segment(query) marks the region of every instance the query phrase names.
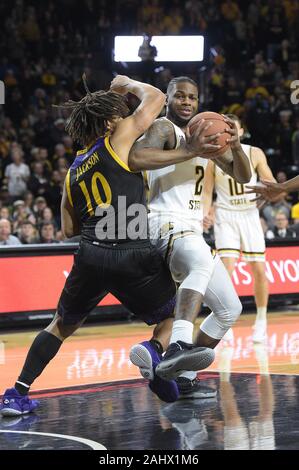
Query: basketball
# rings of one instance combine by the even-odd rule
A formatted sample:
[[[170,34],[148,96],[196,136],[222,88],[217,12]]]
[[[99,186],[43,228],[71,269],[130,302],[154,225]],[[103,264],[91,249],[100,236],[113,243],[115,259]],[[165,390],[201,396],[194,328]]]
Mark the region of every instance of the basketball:
[[[202,119],[206,120],[206,124],[212,121],[212,125],[202,134],[206,137],[219,133],[224,132],[222,135],[218,137],[215,143],[217,145],[221,145],[221,149],[207,151],[201,155],[207,158],[214,158],[219,156],[226,152],[231,145],[225,141],[230,138],[232,138],[230,134],[224,131],[228,128],[228,124],[225,121],[222,115],[214,112],[202,112],[193,117],[190,121],[188,126],[190,131],[190,135],[192,136],[199,124]]]

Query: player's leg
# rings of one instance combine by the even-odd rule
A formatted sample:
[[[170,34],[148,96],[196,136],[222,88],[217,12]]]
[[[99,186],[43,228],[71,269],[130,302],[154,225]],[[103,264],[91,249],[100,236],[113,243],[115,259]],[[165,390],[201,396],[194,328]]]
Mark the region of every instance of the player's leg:
[[[168,378],[174,378],[179,376],[185,370],[194,371],[206,368],[213,360],[214,355],[211,350],[200,348],[193,349],[193,336],[194,322],[199,312],[204,294],[214,269],[214,260],[209,247],[205,242],[202,236],[187,232],[176,234],[169,240],[173,242],[168,248],[169,265],[172,275],[176,281],[181,284],[178,290],[174,321],[170,340],[170,344],[162,361],[157,368],[157,372],[161,377]],[[184,360],[185,354],[186,362]]]
[[[173,299],[176,289],[167,265],[161,256],[153,246],[150,251],[148,259],[146,257],[146,251],[144,248],[141,254],[144,260],[144,265],[138,276],[137,281],[131,280],[125,292],[123,292],[124,284],[122,281],[122,291],[117,295],[127,307],[148,324],[158,324],[162,321],[171,316],[175,305]],[[156,329],[154,339],[156,341],[147,341],[133,347],[130,355],[132,362],[140,368],[142,375],[151,379],[155,379],[155,369],[159,366],[152,352],[154,346],[161,359],[161,354],[163,350],[162,344],[168,342],[170,327],[170,320]],[[198,348],[194,351],[189,347],[179,347],[179,359],[176,358],[176,364],[183,361],[187,369],[191,367],[195,370],[202,368],[203,359],[207,360],[203,354],[203,348]],[[151,366],[155,361],[155,367]]]
[[[233,286],[231,279],[222,262],[218,257],[215,261],[215,268],[204,297],[204,301],[212,311],[212,312],[204,321],[201,325],[195,342],[196,346],[214,348],[238,318],[242,310],[242,306]],[[177,380],[180,392],[180,398],[211,398],[216,396],[217,391],[200,383],[200,377],[192,376],[191,373],[184,373]]]
[[[168,343],[172,325],[176,294],[176,287],[165,262],[153,246],[146,240],[143,245],[139,244],[130,248],[117,248],[119,264],[121,269],[123,259],[124,267],[127,271],[126,276],[118,277],[110,288],[110,292],[117,298],[137,317],[149,325],[156,325],[151,340],[142,342],[133,346],[130,351],[130,361],[138,367],[142,376],[149,380],[149,388],[162,400],[168,402],[175,401],[178,397],[178,388],[175,381],[166,382],[155,374],[156,367],[162,359],[162,354]],[[128,270],[128,262],[132,269]]]
[[[67,279],[58,304],[57,312],[53,320],[47,328],[39,333],[33,342],[29,350],[22,370],[13,388],[6,390],[2,399],[2,403],[0,411],[2,415],[7,416],[26,414],[32,411],[38,406],[38,402],[29,398],[28,394],[30,387],[38,376],[41,374],[48,364],[57,354],[64,340],[80,327],[89,313],[106,293],[99,286],[97,280],[96,271],[93,273],[89,266],[88,273],[76,260]]]
[[[216,219],[214,227],[215,235],[215,242],[218,254],[231,277],[240,256],[241,244],[241,237],[239,225],[239,217],[237,212],[216,208]],[[233,330],[229,329],[223,339],[232,344],[234,340]]]
[[[267,331],[267,317],[266,319],[268,300],[268,283],[265,271],[265,243],[264,234],[261,225],[258,210],[254,210],[248,212],[241,222],[243,227],[242,234],[242,245],[243,259],[251,266],[254,282],[254,293],[257,310],[257,314],[254,326],[253,337],[253,342],[261,342],[266,339]]]
[[[163,353],[167,348],[169,344],[173,323],[173,318],[168,318],[156,325],[156,326],[153,332],[153,333],[152,337],[150,341],[155,342],[159,345],[160,345],[160,352]]]
[[[236,252],[236,256],[232,257],[233,256],[225,255],[224,253],[221,255],[220,256],[223,263],[226,269],[230,276],[232,276],[232,275],[237,263],[239,255],[239,252]]]
[[[261,342],[266,338],[267,330],[267,308],[269,295],[268,288],[268,281],[265,272],[265,262],[253,261],[249,263],[251,267],[254,281],[254,294],[257,312],[254,328],[253,340],[256,342]]]
[[[213,312],[201,323],[196,342],[197,345],[215,348],[219,342],[236,321],[239,317],[242,311],[242,305],[236,292],[231,279],[221,260],[218,260],[213,274],[210,283],[209,283],[204,297],[204,301]]]
[[[34,340],[29,350],[20,374],[13,388],[6,390],[2,400],[2,406],[0,411],[3,416],[11,416],[25,414],[33,411],[38,405],[38,401],[29,399],[28,394],[31,386],[37,377],[41,374],[48,364],[57,354],[64,340],[80,327],[84,320],[74,325],[63,326],[62,322],[62,318],[56,313],[55,317],[48,327],[40,332]]]

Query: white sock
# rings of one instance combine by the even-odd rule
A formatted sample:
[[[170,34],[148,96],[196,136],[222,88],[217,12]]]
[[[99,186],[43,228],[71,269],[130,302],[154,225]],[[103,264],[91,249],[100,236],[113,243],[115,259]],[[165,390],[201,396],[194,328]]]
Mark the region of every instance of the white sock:
[[[176,320],[173,324],[172,332],[170,340],[170,344],[178,341],[178,340],[191,344],[193,343],[193,332],[194,326],[192,322],[185,320]]]
[[[192,381],[196,378],[197,374],[196,372],[192,371],[187,371],[185,372],[178,377],[180,377],[188,379]]]
[[[267,320],[267,307],[258,307],[257,309],[257,313],[256,317],[255,324],[258,323],[266,322]]]

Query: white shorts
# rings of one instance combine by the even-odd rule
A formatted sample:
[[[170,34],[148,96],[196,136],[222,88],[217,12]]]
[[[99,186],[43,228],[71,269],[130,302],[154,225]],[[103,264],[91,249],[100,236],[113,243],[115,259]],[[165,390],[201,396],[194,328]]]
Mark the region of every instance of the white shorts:
[[[184,281],[191,271],[198,268],[201,272],[199,283],[193,288],[204,295],[215,268],[216,262],[218,257],[212,254],[211,249],[202,236],[201,227],[200,223],[192,223],[192,221],[185,221],[182,219],[169,218],[149,217],[149,228],[151,241],[155,244],[158,250],[169,266],[174,281],[180,284]]]
[[[216,208],[214,230],[216,247],[221,258],[228,257],[239,258],[241,252],[244,261],[265,261],[265,240],[264,235],[260,221],[258,209],[239,211],[228,210],[220,208]]]
[[[199,328],[207,335],[215,339],[221,339],[239,316],[242,310],[242,306],[237,295],[230,277],[218,255],[214,256],[210,248],[203,238],[201,231],[192,226],[192,222],[182,224],[182,219],[178,218],[175,222],[160,221],[156,218],[149,217],[149,225],[152,241],[169,266],[173,278],[182,288],[191,289],[203,295],[203,301],[213,312],[205,319]],[[160,234],[159,238],[154,236]]]

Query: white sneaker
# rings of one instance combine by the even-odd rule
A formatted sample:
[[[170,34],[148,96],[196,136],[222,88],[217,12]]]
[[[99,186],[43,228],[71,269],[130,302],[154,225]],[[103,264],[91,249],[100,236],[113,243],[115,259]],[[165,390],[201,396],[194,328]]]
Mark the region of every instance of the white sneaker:
[[[260,323],[256,323],[253,327],[253,333],[252,338],[253,342],[258,343],[262,343],[266,340],[267,336],[267,323],[265,322],[258,322]]]

